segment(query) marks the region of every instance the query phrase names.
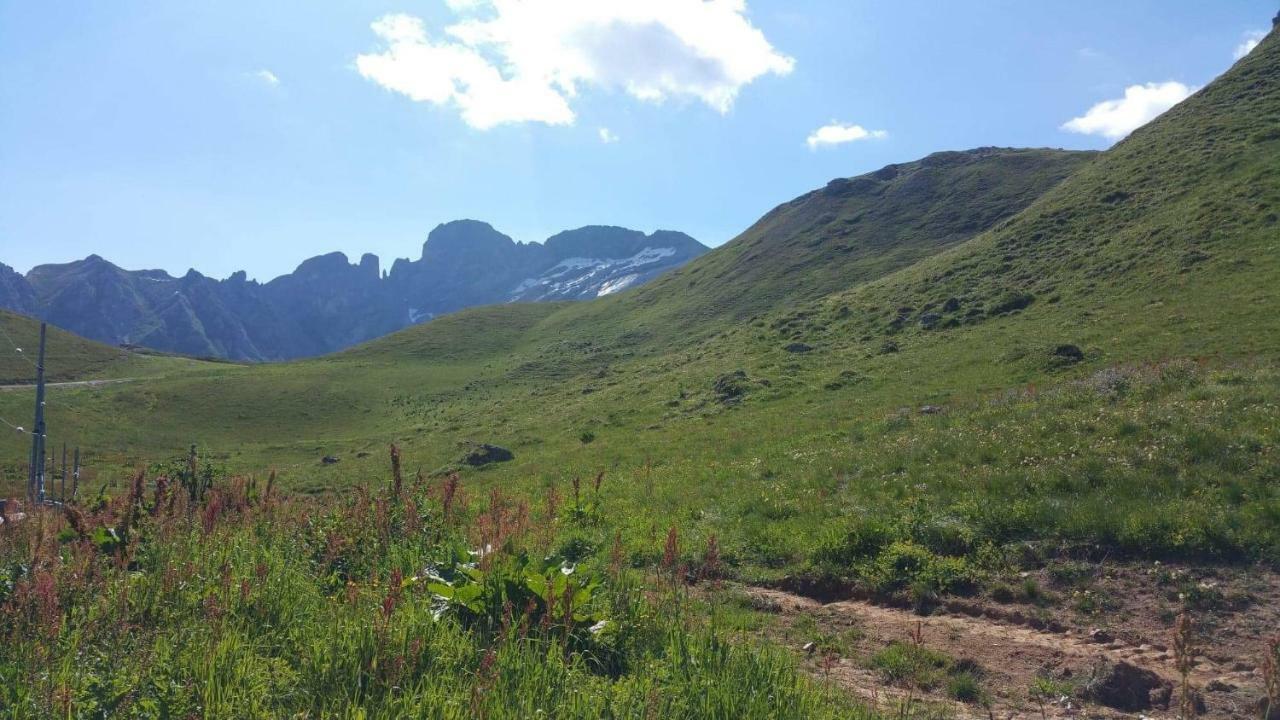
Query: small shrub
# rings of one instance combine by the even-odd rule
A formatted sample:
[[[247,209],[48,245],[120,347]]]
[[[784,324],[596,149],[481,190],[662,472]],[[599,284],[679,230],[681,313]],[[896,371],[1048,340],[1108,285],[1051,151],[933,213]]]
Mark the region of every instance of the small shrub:
[[[1000,315],[1024,309],[1029,306],[1034,302],[1034,295],[1029,293],[1010,291],[999,297],[993,301],[987,312],[992,316]]]
[[[829,537],[813,552],[812,561],[821,568],[839,574],[862,562],[874,557],[891,542],[892,536],[888,525],[875,518],[864,518],[858,520],[846,530]]]
[[[968,703],[977,703],[985,696],[980,683],[974,672],[964,671],[953,675],[947,681],[947,695],[957,701]]]
[[[996,583],[991,586],[990,591],[991,598],[995,601],[1001,603],[1012,603],[1015,599],[1015,594],[1012,588],[1008,585],[1004,583]]]
[[[946,670],[953,665],[953,659],[942,653],[928,649],[920,645],[902,642],[895,642],[871,656],[870,666],[881,673],[885,680],[891,683],[909,685],[928,690],[939,686],[946,675]]]
[[[1023,580],[1021,588],[1023,599],[1028,602],[1035,603],[1044,600],[1044,594],[1039,585],[1038,581],[1032,577],[1028,577]]]

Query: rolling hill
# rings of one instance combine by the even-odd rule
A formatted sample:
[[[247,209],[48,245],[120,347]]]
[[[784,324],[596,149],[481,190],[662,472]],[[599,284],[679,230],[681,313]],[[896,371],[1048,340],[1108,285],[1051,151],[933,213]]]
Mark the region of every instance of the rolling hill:
[[[46,359],[46,377],[48,382],[62,382],[133,377],[150,377],[203,365],[198,361],[155,353],[134,351],[106,345],[90,340],[50,325],[47,338]],[[34,383],[39,343],[39,322],[27,316],[0,310],[0,385],[22,385]]]

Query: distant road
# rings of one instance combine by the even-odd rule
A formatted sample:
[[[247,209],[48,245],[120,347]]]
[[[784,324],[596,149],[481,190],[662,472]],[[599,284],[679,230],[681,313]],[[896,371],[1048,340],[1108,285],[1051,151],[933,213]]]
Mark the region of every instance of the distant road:
[[[131,382],[147,378],[116,378],[114,379],[101,379],[80,381],[58,382],[46,383],[46,388],[65,387],[94,387],[104,385]],[[18,390],[25,389],[35,389],[35,383],[24,383],[26,384],[4,385],[0,385],[0,391]]]

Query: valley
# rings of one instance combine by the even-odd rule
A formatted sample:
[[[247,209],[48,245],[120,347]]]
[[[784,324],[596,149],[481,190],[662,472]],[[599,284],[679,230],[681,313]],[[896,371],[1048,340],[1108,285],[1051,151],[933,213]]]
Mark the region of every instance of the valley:
[[[436,228],[413,286],[448,291],[387,331],[295,352],[221,351],[242,361],[330,353],[276,364],[221,361],[115,347],[54,330],[49,345],[49,442],[84,448],[81,510],[23,524],[0,542],[12,610],[0,627],[27,644],[0,654],[0,676],[19,681],[0,700],[30,709],[63,692],[89,707],[263,715],[402,717],[435,706],[443,717],[920,717],[1262,717],[1280,653],[1280,452],[1280,41],[1274,31],[1223,75],[1105,152],[994,148],[942,152],[831,183],[774,208],[728,244],[707,252],[686,235],[678,252],[638,232],[608,265],[560,234],[536,274],[495,274],[491,293],[466,297],[424,259],[471,225]],[[27,382],[37,321],[0,311],[1,337],[24,351],[0,358],[0,385]],[[54,606],[89,608],[59,621],[72,635],[39,636],[35,569],[71,584]],[[27,435],[0,434],[0,496],[22,497]],[[30,417],[29,393],[0,391],[0,417],[13,426]],[[192,682],[216,690],[196,700],[172,689]],[[124,645],[139,655],[116,669],[106,656]],[[97,658],[83,675],[64,659],[80,652]],[[137,632],[90,629],[117,616]],[[204,663],[191,648],[211,648],[222,663]],[[511,453],[498,461],[476,449],[487,444]]]

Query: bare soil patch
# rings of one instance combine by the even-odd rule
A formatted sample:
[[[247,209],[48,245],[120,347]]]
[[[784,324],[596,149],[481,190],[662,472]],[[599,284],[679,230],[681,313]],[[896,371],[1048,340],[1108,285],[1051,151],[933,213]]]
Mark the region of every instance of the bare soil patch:
[[[1176,618],[1184,607],[1192,619],[1194,656],[1190,680],[1202,718],[1259,717],[1265,692],[1262,665],[1267,639],[1280,631],[1280,575],[1269,569],[1172,566],[1157,564],[1080,564],[1056,566],[1010,579],[1020,585],[973,598],[944,599],[926,617],[909,608],[851,597],[838,599],[828,590],[820,598],[776,588],[743,587],[754,607],[778,614],[779,621],[768,631],[775,639],[794,649],[812,673],[887,709],[908,700],[957,717],[1166,717],[1177,717],[1180,679],[1173,648]],[[987,703],[954,701],[945,682],[925,689],[906,681],[890,681],[870,659],[894,643],[917,644],[950,657],[978,677]],[[812,642],[814,636],[839,640]],[[1048,698],[1044,688],[1060,689]]]

